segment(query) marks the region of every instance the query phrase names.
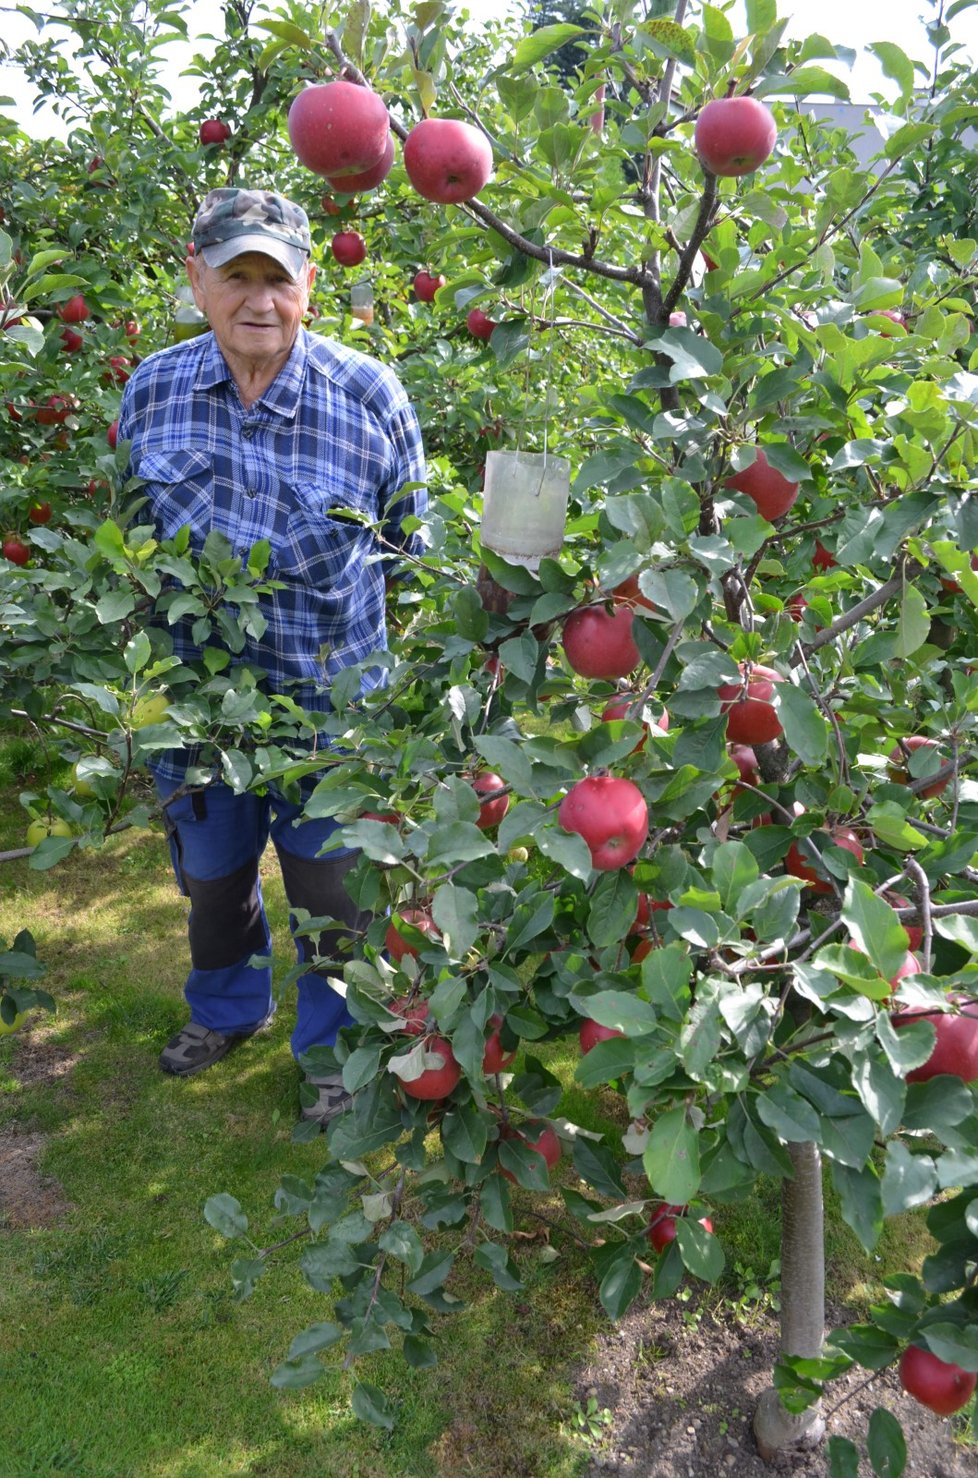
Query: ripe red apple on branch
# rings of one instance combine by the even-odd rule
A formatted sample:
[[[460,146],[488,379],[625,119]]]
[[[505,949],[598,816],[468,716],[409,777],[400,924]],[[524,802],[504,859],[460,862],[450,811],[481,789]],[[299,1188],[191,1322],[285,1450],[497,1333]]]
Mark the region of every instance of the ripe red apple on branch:
[[[587,1018],[581,1022],[579,1030],[579,1041],[582,1055],[589,1053],[599,1042],[625,1036],[621,1030],[603,1026],[592,1019]]]
[[[357,231],[343,231],[335,234],[331,241],[331,249],[334,257],[338,264],[345,268],[356,266],[363,262],[366,257],[366,245],[364,239]]]
[[[509,793],[497,794],[492,793],[506,790],[506,782],[496,773],[487,771],[479,774],[472,780],[472,788],[480,795],[491,795],[493,799],[487,799],[480,807],[477,824],[480,829],[489,829],[497,825],[509,810],[510,798]]]
[[[438,290],[446,285],[446,277],[442,274],[432,274],[423,269],[414,276],[413,287],[417,300],[424,302],[432,302]]]
[[[443,1099],[454,1090],[461,1078],[461,1069],[455,1058],[448,1039],[436,1035],[423,1037],[423,1051],[438,1060],[437,1065],[424,1068],[418,1077],[411,1079],[397,1078],[401,1088],[407,1096],[424,1101],[434,1101]]]
[[[334,183],[376,167],[384,156],[390,134],[390,120],[384,100],[370,88],[341,79],[308,86],[295,97],[289,110],[287,127],[293,151],[304,166]]]
[[[375,188],[385,180],[392,170],[395,154],[394,136],[389,132],[386,147],[379,161],[373,167],[339,178],[328,178],[328,182],[337,193],[347,194],[364,192]]]
[[[755,460],[749,467],[727,479],[724,487],[739,491],[751,498],[760,514],[770,522],[782,517],[794,504],[798,496],[799,484],[788,479],[770,464],[763,449],[757,446]]]
[[[723,177],[738,177],[754,171],[770,156],[776,142],[777,130],[773,115],[764,104],[751,97],[739,96],[712,100],[699,112],[694,133],[694,147],[703,167],[712,174]]]
[[[978,1374],[966,1371],[956,1364],[942,1361],[929,1350],[915,1345],[909,1345],[901,1356],[898,1367],[899,1378],[904,1390],[921,1404],[939,1415],[946,1416],[961,1410],[971,1399],[978,1384]]]
[[[403,155],[404,167],[413,188],[426,199],[443,204],[460,203],[475,197],[491,177],[493,161],[491,143],[480,130],[460,120],[425,118],[413,127],[404,143]]]
[[[552,1126],[544,1121],[528,1121],[518,1130],[509,1125],[500,1126],[500,1139],[520,1140],[542,1160],[548,1172],[556,1166],[561,1156],[560,1140]],[[516,1176],[506,1168],[501,1168],[502,1176],[514,1184],[518,1184]]]
[[[591,854],[592,867],[601,871],[615,870],[634,860],[648,836],[648,809],[642,793],[634,783],[625,778],[606,776],[588,776],[574,785],[561,802],[558,811],[558,823],[567,831],[579,834],[585,841]]]
[[[782,724],[773,703],[776,686],[784,680],[778,671],[755,664],[738,663],[742,681],[736,684],[722,684],[717,690],[721,703],[721,713],[728,714],[727,737],[729,742],[752,746],[760,743],[771,742],[782,733]]]
[[[29,562],[31,555],[30,548],[14,535],[8,535],[2,542],[2,554],[7,561],[18,566],[24,566]]]
[[[470,333],[479,340],[488,341],[491,337],[493,332],[498,325],[476,306],[470,310],[466,318],[466,325]]]
[[[910,735],[900,740],[896,746],[891,750],[888,758],[887,775],[892,782],[904,785],[909,784],[912,778],[908,766],[908,756],[922,749],[934,749],[940,751],[938,741],[930,737],[921,735]],[[926,785],[919,793],[922,798],[932,798],[943,793],[949,782],[949,776]]]
[[[649,1225],[646,1234],[655,1251],[660,1254],[677,1238],[677,1221],[687,1216],[689,1208],[684,1205],[672,1205],[663,1203],[653,1208]],[[699,1224],[712,1234],[713,1224],[709,1217],[698,1218]]]
[[[70,324],[84,322],[90,315],[90,311],[84,296],[80,293],[72,296],[58,308],[58,313],[63,322]]]
[[[417,947],[402,936],[393,921],[388,924],[385,936],[385,947],[393,962],[398,963],[407,955],[417,956]],[[418,908],[403,908],[398,911],[403,922],[412,925],[420,931],[437,939],[442,936],[428,910]]]
[[[562,643],[567,660],[573,671],[584,677],[611,679],[630,675],[642,660],[632,635],[633,609],[630,605],[616,603],[609,609],[607,604],[580,606],[570,613],[564,622]]]
[[[904,1010],[895,1013],[892,1018],[893,1025],[899,1029],[916,1022],[925,1021],[933,1025],[936,1035],[935,1046],[927,1061],[907,1074],[907,1082],[924,1082],[942,1074],[957,1077],[966,1082],[978,1081],[978,1000],[955,996],[950,998],[960,1009],[955,1013],[946,1013],[934,1011]]]
[[[232,131],[229,125],[220,119],[208,119],[201,124],[199,130],[199,141],[202,146],[214,146],[221,147],[231,137]]]
[[[817,870],[810,852],[797,842],[792,842],[785,857],[785,869],[788,873],[805,881],[813,892],[820,894],[832,894],[833,884]],[[830,831],[831,843],[851,853],[861,866],[864,856],[863,848],[857,836],[850,828],[843,826],[833,826]]]
[[[491,1075],[504,1071],[511,1065],[517,1054],[517,1048],[507,1052],[502,1045],[501,1031],[504,1019],[500,1013],[494,1013],[489,1019],[489,1025],[492,1029],[486,1040],[482,1068],[484,1074]]]

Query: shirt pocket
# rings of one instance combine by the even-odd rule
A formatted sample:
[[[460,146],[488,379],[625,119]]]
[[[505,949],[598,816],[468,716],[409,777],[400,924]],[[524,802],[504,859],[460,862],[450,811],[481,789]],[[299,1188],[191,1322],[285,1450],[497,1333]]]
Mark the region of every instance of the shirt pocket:
[[[148,498],[162,538],[173,538],[183,526],[190,524],[193,545],[198,547],[211,529],[213,509],[213,468],[211,455],[203,452],[186,449],[144,453],[139,463],[138,476],[146,482],[142,493]]]
[[[374,550],[374,537],[369,525],[375,515],[344,494],[315,482],[297,481],[289,487],[292,504],[278,551],[281,572],[321,591],[349,590],[363,577],[365,557]]]

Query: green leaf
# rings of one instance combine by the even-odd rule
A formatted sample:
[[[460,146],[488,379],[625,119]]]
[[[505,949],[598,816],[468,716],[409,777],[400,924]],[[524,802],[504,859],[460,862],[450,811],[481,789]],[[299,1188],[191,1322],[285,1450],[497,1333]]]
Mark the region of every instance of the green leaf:
[[[616,869],[600,877],[592,893],[588,919],[588,933],[591,940],[596,946],[601,947],[621,942],[623,931],[623,920],[634,920],[638,898],[638,890],[629,872],[624,869]]]
[[[868,44],[866,49],[876,55],[880,62],[885,75],[897,82],[904,97],[908,97],[912,94],[915,84],[915,70],[912,62],[899,46],[887,40]]]
[[[621,1319],[642,1288],[643,1275],[632,1251],[624,1249],[603,1275],[599,1288],[599,1297],[602,1305],[611,1319],[616,1320]]]
[[[411,1275],[415,1275],[420,1269],[424,1256],[423,1245],[414,1227],[403,1221],[399,1220],[393,1222],[383,1231],[378,1239],[380,1248],[404,1264]]]
[[[778,96],[806,96],[823,93],[847,102],[850,95],[848,85],[822,68],[805,66],[797,69],[788,75],[775,74],[762,79],[754,88],[753,95],[759,98],[771,95]]]
[[[899,1478],[905,1470],[907,1455],[906,1443],[901,1425],[895,1416],[884,1408],[878,1407],[872,1412],[869,1422],[867,1438],[867,1447],[873,1471],[877,1478]]]
[[[488,1125],[485,1116],[473,1102],[455,1105],[445,1116],[442,1122],[441,1131],[446,1148],[463,1163],[477,1164],[481,1162],[488,1140]]]
[[[372,1384],[362,1382],[355,1384],[351,1398],[351,1406],[356,1416],[365,1423],[391,1431],[395,1424],[394,1408],[385,1393],[378,1387]]]
[[[567,23],[561,23],[542,27],[522,39],[517,46],[509,66],[510,71],[516,73],[529,69],[571,41],[588,33],[584,27]]]
[[[432,917],[442,934],[446,949],[455,957],[464,957],[475,942],[479,932],[478,907],[476,895],[470,890],[451,883],[445,883],[435,891],[432,901]]]
[[[516,1292],[525,1287],[519,1276],[516,1266],[505,1247],[489,1242],[483,1242],[475,1249],[474,1258],[477,1263],[491,1273],[496,1286],[506,1292]]]
[[[778,686],[779,701],[778,710],[788,745],[807,766],[819,766],[827,756],[831,732],[828,722],[814,701],[805,691],[788,683],[783,683]]]
[[[765,1092],[758,1095],[756,1103],[758,1117],[784,1141],[791,1143],[821,1142],[821,1124],[819,1115],[808,1101],[784,1082],[776,1082]]]
[[[827,1448],[829,1478],[859,1478],[859,1451],[849,1439],[831,1435],[828,1441]]]
[[[876,895],[868,884],[857,878],[850,878],[846,886],[841,917],[848,928],[854,944],[863,951],[885,981],[890,981],[904,963],[908,950],[908,942],[906,933],[892,907]]]
[[[246,1235],[248,1227],[248,1219],[237,1200],[228,1194],[223,1193],[212,1196],[205,1202],[204,1211],[205,1220],[224,1237],[230,1239]]]
[[[310,1326],[292,1340],[288,1353],[288,1361],[295,1361],[304,1356],[330,1347],[342,1339],[344,1331],[339,1325],[329,1322],[319,1322]]]
[[[895,655],[902,658],[907,657],[920,648],[927,639],[930,630],[931,616],[926,600],[920,591],[913,585],[907,585],[903,591],[897,620],[894,633],[896,638]]]
[[[684,1265],[695,1276],[707,1282],[715,1282],[723,1271],[725,1260],[724,1252],[717,1238],[699,1223],[698,1218],[685,1216],[676,1218],[677,1239]]]
[[[766,33],[775,23],[777,19],[777,5],[776,0],[747,0],[747,27],[751,34],[756,36]]]
[[[283,1362],[270,1375],[270,1384],[277,1389],[300,1389],[312,1384],[325,1374],[325,1367],[312,1352]]]
[[[414,1369],[429,1369],[438,1365],[438,1357],[431,1345],[413,1335],[407,1335],[403,1341],[402,1350],[407,1364]]]
[[[734,914],[742,891],[759,877],[759,867],[752,853],[744,844],[735,841],[723,843],[717,847],[713,857],[712,873],[724,910]]]
[[[644,1168],[655,1193],[668,1203],[685,1204],[694,1198],[700,1186],[700,1171],[698,1137],[695,1129],[687,1120],[685,1107],[681,1105],[659,1115],[654,1124],[643,1157]]]
[[[880,1184],[872,1165],[856,1170],[837,1161],[831,1161],[830,1168],[833,1182],[839,1194],[843,1218],[856,1234],[865,1250],[871,1253],[875,1247],[883,1228],[883,1210]]]
[[[420,1296],[426,1295],[443,1286],[451,1272],[454,1261],[454,1253],[433,1251],[425,1256],[418,1272],[407,1286],[407,1291]]]
[[[887,1143],[885,1165],[881,1183],[884,1213],[889,1216],[898,1214],[915,1206],[928,1203],[938,1188],[938,1173],[934,1160],[927,1154],[912,1154],[909,1148],[898,1138]]]
[[[571,999],[576,1008],[603,1026],[619,1030],[629,1036],[638,1036],[651,1032],[657,1024],[656,1013],[648,1003],[629,991],[607,990],[586,996],[573,995]]]
[[[914,851],[926,845],[926,837],[911,824],[903,807],[896,802],[884,801],[872,805],[867,812],[867,822],[882,842],[901,851]]]
[[[573,1142],[572,1157],[576,1173],[600,1195],[613,1200],[626,1200],[628,1193],[622,1180],[619,1166],[608,1147],[582,1136],[576,1136]]]
[[[921,1337],[933,1354],[946,1363],[955,1364],[969,1372],[978,1372],[978,1328],[974,1325],[957,1325],[946,1321],[926,1325],[921,1331]]]

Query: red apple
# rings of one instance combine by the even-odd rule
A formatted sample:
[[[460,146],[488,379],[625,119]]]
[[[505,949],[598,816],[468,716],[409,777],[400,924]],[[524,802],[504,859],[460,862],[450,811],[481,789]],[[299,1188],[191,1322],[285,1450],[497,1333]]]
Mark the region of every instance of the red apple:
[[[898,1366],[899,1379],[905,1391],[920,1403],[939,1415],[946,1416],[959,1411],[970,1401],[978,1384],[978,1374],[964,1370],[956,1364],[943,1362],[930,1351],[911,1344],[903,1351]]]
[[[942,576],[940,580],[941,587],[950,593],[960,593],[962,588],[959,582],[949,577]],[[978,571],[978,554],[971,555],[971,567],[973,571]]]
[[[639,573],[637,572],[629,576],[613,589],[612,594],[617,602],[625,604],[637,605],[652,610],[656,609],[654,602],[644,595],[639,588]]]
[[[398,963],[407,955],[417,955],[417,948],[406,940],[397,930],[395,925],[392,921],[387,928],[385,936],[385,947],[393,962]],[[402,920],[424,933],[435,938],[440,938],[440,933],[431,916],[425,909],[405,908],[398,911]]]
[[[797,499],[799,486],[797,482],[791,482],[769,463],[764,450],[757,447],[755,460],[751,466],[727,479],[724,486],[744,493],[753,500],[760,514],[770,522],[784,515],[792,506]]]
[[[114,355],[109,358],[108,365],[102,376],[103,380],[109,382],[113,381],[118,384],[125,384],[131,373],[132,363],[127,357],[120,355]]]
[[[289,111],[287,125],[292,148],[302,164],[316,174],[338,181],[374,168],[384,156],[390,133],[390,120],[384,100],[370,88],[341,79],[306,87],[293,101]]]
[[[872,311],[866,316],[883,318],[906,329],[906,318],[900,311],[891,309],[877,309]],[[878,331],[881,337],[894,337],[892,331],[881,326]]]
[[[814,892],[821,894],[832,894],[834,885],[816,870],[814,862],[809,852],[793,841],[785,857],[785,869],[788,873],[805,881]],[[850,852],[856,859],[858,864],[862,864],[864,853],[858,838],[852,830],[843,826],[833,826],[830,831],[832,844]]]
[[[384,151],[379,161],[371,167],[339,178],[331,178],[327,181],[336,192],[346,194],[357,193],[374,189],[386,179],[392,168],[395,155],[394,136],[389,131]]]
[[[476,307],[470,310],[466,319],[466,325],[470,333],[478,339],[488,341],[497,325],[480,309]]]
[[[563,629],[562,643],[568,663],[575,672],[585,677],[610,679],[628,675],[639,665],[641,658],[632,636],[633,608],[627,604],[615,604],[610,611],[605,604],[578,607],[566,618]]]
[[[723,177],[739,177],[755,170],[771,155],[777,136],[776,124],[770,110],[758,100],[745,96],[713,99],[699,112],[694,133],[694,147],[703,167],[711,173]]]
[[[117,417],[108,427],[106,433],[106,438],[110,449],[116,449],[118,438],[119,422]]]
[[[721,712],[728,716],[727,737],[729,742],[750,745],[772,741],[782,733],[782,725],[772,702],[776,685],[783,680],[780,673],[762,666],[739,663],[743,680],[740,684],[722,684],[717,691],[721,704]]]
[[[422,270],[417,273],[413,282],[413,286],[416,298],[420,301],[432,303],[438,290],[446,285],[447,278],[441,274],[434,275]]]
[[[743,744],[734,743],[728,745],[728,753],[739,771],[741,784],[756,786],[760,785],[761,781],[756,754],[751,747]],[[738,792],[739,787],[734,785],[734,795]]]
[[[395,1015],[403,1019],[404,1025],[402,1029],[406,1036],[420,1036],[426,1029],[426,1024],[429,1014],[429,1004],[427,1000],[416,996],[403,996],[390,1003],[389,1010]]]
[[[358,265],[366,259],[366,245],[364,239],[358,232],[350,231],[343,231],[333,236],[331,243],[331,250],[336,261],[345,268]]]
[[[652,1208],[652,1216],[646,1234],[655,1251],[660,1254],[677,1238],[677,1220],[686,1216],[689,1207],[676,1205],[661,1204]],[[701,1217],[698,1223],[712,1234],[713,1226],[710,1217]]]
[[[131,344],[135,344],[139,337],[141,332],[139,323],[135,320],[130,319],[125,321],[123,325],[123,331],[124,335]]]
[[[90,311],[83,295],[79,293],[71,297],[58,308],[59,317],[66,323],[82,323],[90,316]]]
[[[19,566],[24,566],[29,562],[31,555],[30,548],[14,535],[9,535],[2,542],[2,554],[6,560]]]
[[[37,409],[35,413],[35,420],[42,425],[62,425],[77,407],[77,401],[74,396],[52,395],[47,400],[45,404]]]
[[[904,749],[913,753],[922,748],[939,750],[940,746],[935,739],[921,735],[911,735],[904,738],[890,752],[888,758],[887,775],[892,782],[905,785],[911,780]],[[947,787],[950,776],[924,787],[918,794],[923,798],[931,798],[941,794]]]
[[[542,1158],[548,1171],[555,1167],[561,1156],[561,1148],[559,1139],[553,1127],[543,1121],[528,1121],[520,1131],[501,1129],[500,1138],[518,1138]],[[504,1167],[500,1173],[512,1183],[517,1184],[516,1176]]]
[[[479,816],[476,824],[481,829],[489,829],[497,825],[509,810],[510,798],[508,794],[502,794],[485,801],[480,807]],[[479,795],[489,795],[494,792],[506,790],[506,782],[495,772],[482,772],[473,778],[472,787]]]
[[[495,1013],[489,1018],[489,1024],[493,1029],[486,1040],[482,1068],[484,1074],[492,1075],[507,1069],[516,1057],[516,1050],[506,1052],[502,1044],[500,1032],[504,1019],[501,1014]]]
[[[806,599],[801,592],[796,592],[786,603],[785,608],[794,621],[800,623],[803,618],[804,612],[808,604]]]
[[[455,204],[475,197],[491,176],[493,163],[492,148],[487,136],[471,125],[456,119],[425,118],[413,127],[404,143],[403,156],[405,170],[414,189],[426,199],[443,204]]]
[[[921,948],[923,940],[923,927],[919,924],[909,923],[901,919],[901,923],[907,935],[909,948],[913,953]],[[911,908],[911,901],[904,896],[894,893],[885,893],[883,896],[886,902],[895,909]]]
[[[900,1028],[916,1021],[928,1021],[934,1026],[936,1035],[934,1050],[925,1063],[907,1074],[907,1082],[923,1082],[943,1074],[957,1077],[966,1082],[978,1080],[978,1001],[954,995],[951,999],[961,1008],[955,1013],[948,1013],[913,1010],[899,1011],[892,1016],[893,1026]]]
[[[28,510],[28,519],[34,526],[43,526],[50,522],[52,515],[52,506],[50,502],[45,501],[31,504]]]
[[[624,1033],[619,1030],[603,1026],[589,1018],[585,1018],[581,1023],[579,1030],[579,1039],[581,1052],[585,1055],[600,1042],[608,1039],[624,1037]]]
[[[72,354],[81,350],[84,344],[84,336],[66,325],[60,333],[59,337],[63,347],[62,352]]]
[[[631,693],[626,693],[609,701],[601,712],[601,720],[606,721],[630,719],[637,722],[641,720],[641,712],[632,708],[638,695]],[[664,708],[656,721],[660,730],[669,731],[669,713]],[[633,749],[633,754],[644,748],[649,727],[645,724],[645,732]]]
[[[823,545],[816,536],[812,563],[814,568],[824,572],[836,565],[836,560],[832,552]]]
[[[397,1079],[404,1093],[415,1099],[430,1101],[443,1099],[455,1089],[461,1077],[461,1068],[454,1057],[450,1043],[440,1036],[431,1036],[424,1038],[424,1051],[440,1058],[442,1065],[424,1069],[418,1077],[412,1080]]]
[[[575,784],[562,800],[558,810],[558,822],[565,830],[581,835],[589,848],[593,868],[601,871],[618,869],[635,859],[648,835],[648,809],[641,791],[628,779],[610,776],[589,776]]]
[[[232,130],[226,123],[218,119],[208,119],[201,124],[199,130],[199,141],[202,146],[222,146],[231,136]]]

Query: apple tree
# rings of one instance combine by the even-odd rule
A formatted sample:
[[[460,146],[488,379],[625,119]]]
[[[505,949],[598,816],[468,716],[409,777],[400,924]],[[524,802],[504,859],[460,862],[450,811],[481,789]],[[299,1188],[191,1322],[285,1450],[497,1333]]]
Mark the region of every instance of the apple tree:
[[[324,1166],[311,1183],[288,1176],[274,1195],[277,1214],[296,1220],[302,1275],[331,1299],[327,1318],[299,1334],[272,1379],[284,1388],[313,1382],[336,1355],[351,1365],[395,1344],[418,1367],[437,1359],[437,1317],[458,1307],[451,1270],[469,1258],[506,1291],[521,1286],[509,1241],[524,1194],[545,1191],[561,1151],[574,1162],[561,1196],[592,1248],[598,1294],[609,1315],[723,1272],[723,1213],[771,1175],[783,1183],[782,1359],[755,1418],[762,1452],[818,1440],[822,1386],[851,1366],[899,1367],[908,1389],[939,1411],[970,1398],[978,1371],[974,967],[978,905],[974,659],[978,581],[974,569],[976,163],[965,139],[976,86],[940,16],[926,75],[890,43],[877,46],[887,81],[879,153],[865,165],[841,125],[806,110],[812,96],[846,100],[842,50],[820,36],[789,43],[773,0],[747,0],[745,37],[719,6],[617,7],[475,45],[440,3],[367,19],[360,8],[258,19],[232,4],[201,120],[169,119],[149,68],[140,150],[163,149],[173,184],[193,176],[263,179],[309,203],[322,249],[340,221],[363,234],[380,311],[369,330],[347,321],[345,267],[327,258],[319,330],[342,333],[395,361],[421,412],[432,462],[429,549],[394,594],[386,686],[364,699],[357,668],[333,684],[325,750],[307,754],[314,722],[233,663],[242,623],[259,622],[274,583],[274,552],[159,545],[134,488],[112,489],[28,536],[37,558],[4,571],[3,669],[32,722],[77,724],[126,788],[141,753],[188,737],[204,745],[201,771],[241,787],[318,777],[307,814],[337,816],[363,857],[351,886],[375,920],[331,970],[357,1023],[310,1065],[341,1070],[353,1107],[328,1130]],[[494,178],[455,204],[418,194],[400,158],[377,188],[351,200],[291,156],[285,119],[297,90],[338,77],[381,96],[401,144],[423,120],[453,118],[492,143]],[[824,1334],[822,1174],[867,1250],[890,1215],[923,1206],[937,1246],[920,1271],[892,1279],[871,1323]],[[534,568],[504,560],[480,539],[479,467],[490,447],[562,455],[574,469],[563,545]],[[167,187],[165,200],[117,198],[125,255],[162,341],[161,282],[174,283],[188,200]],[[55,301],[103,292],[102,341],[122,293],[90,237],[77,252],[55,189],[17,196],[17,229],[73,253]],[[610,1143],[557,1116],[563,1093],[544,1044],[572,1034],[582,1042],[577,1085],[619,1093],[622,1134]],[[118,388],[81,360],[71,392],[86,470],[112,480],[103,435]],[[36,407],[60,325],[49,321],[9,435],[61,468]],[[269,1260],[232,1195],[211,1198],[207,1220],[245,1248],[231,1270],[240,1295],[250,1292]],[[106,779],[87,813],[65,792],[47,798],[94,843],[125,815]],[[119,180],[117,95],[89,96],[85,137]],[[209,654],[199,669],[174,663],[165,636],[173,609],[193,609]],[[358,1415],[389,1427],[397,1404],[364,1376],[352,1388]],[[901,1438],[884,1412],[872,1429],[898,1472]],[[447,278],[429,301],[409,295],[417,272]],[[830,1439],[833,1471],[856,1471],[848,1444]],[[200,121],[227,121],[231,138],[201,144]],[[136,706],[166,685],[164,706],[141,726]],[[474,310],[495,326],[484,339],[465,326]],[[551,62],[574,42],[575,71]]]

